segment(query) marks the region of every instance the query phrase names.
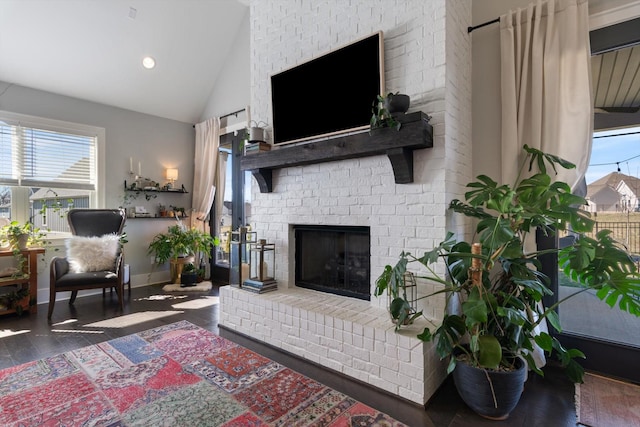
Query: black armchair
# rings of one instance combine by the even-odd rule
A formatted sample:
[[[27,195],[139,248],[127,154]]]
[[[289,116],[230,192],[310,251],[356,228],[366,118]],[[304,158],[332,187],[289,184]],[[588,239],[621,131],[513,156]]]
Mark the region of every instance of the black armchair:
[[[48,320],[52,315],[57,292],[71,291],[71,296],[68,304],[73,304],[79,290],[115,288],[117,293],[120,310],[123,310],[124,280],[124,257],[119,240],[126,220],[125,212],[121,209],[73,209],[68,212],[68,222],[73,236],[67,243],[67,257],[55,257],[51,260],[50,271],[50,295],[48,311]]]

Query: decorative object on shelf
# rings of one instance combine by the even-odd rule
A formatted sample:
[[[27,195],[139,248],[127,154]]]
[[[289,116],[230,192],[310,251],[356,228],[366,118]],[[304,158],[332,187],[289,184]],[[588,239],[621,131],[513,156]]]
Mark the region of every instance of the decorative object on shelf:
[[[405,314],[402,319],[402,325],[412,324],[414,320],[422,315],[417,309],[417,285],[415,276],[412,272],[406,271],[402,276],[402,280],[395,281],[389,285],[387,289],[388,299],[388,308],[392,321],[397,327],[401,317],[392,313],[397,313],[401,310],[394,305],[402,303]],[[405,300],[407,303],[405,306]]]
[[[245,135],[243,141],[243,147],[251,143],[266,142],[265,131],[268,124],[262,121],[257,122],[253,120],[251,120],[248,127],[245,130]]]
[[[453,200],[448,208],[477,222],[475,233],[479,242],[458,241],[451,232],[439,245],[419,256],[403,251],[395,266],[387,265],[376,282],[375,295],[394,291],[410,264],[416,262],[425,273],[415,277],[443,287],[421,299],[443,294],[451,302],[460,300],[459,310],[445,313],[442,322],[435,330],[426,329],[417,337],[425,341],[436,341],[436,351],[441,359],[449,358],[448,372],[454,372],[461,363],[480,371],[483,383],[465,384],[463,374],[455,381],[461,396],[468,396],[470,387],[473,393],[491,396],[492,408],[500,408],[480,415],[495,418],[506,418],[510,411],[505,402],[519,399],[524,384],[503,387],[499,379],[486,376],[487,371],[500,371],[505,376],[520,375],[514,367],[518,358],[525,358],[530,369],[539,374],[544,354],[556,356],[571,380],[578,383],[582,380],[583,368],[573,359],[585,357],[580,350],[564,348],[555,337],[538,327],[546,320],[555,330],[561,330],[557,309],[560,304],[579,293],[589,291],[612,307],[617,304],[621,310],[640,317],[640,277],[635,262],[621,244],[613,240],[609,230],[598,231],[593,238],[585,235],[593,230],[594,222],[581,207],[586,204],[585,199],[571,193],[570,185],[552,179],[546,170],[576,167],[565,160],[525,145],[519,178],[513,186],[499,184],[484,174],[467,185],[466,201]],[[577,291],[546,308],[541,303],[543,296],[553,294],[548,287],[551,280],[540,271],[544,259],[557,261],[562,273],[571,281]],[[524,241],[531,232],[554,237],[558,230],[585,234],[566,246],[529,250]],[[400,296],[392,304],[393,314],[401,320],[407,316],[408,301]],[[447,275],[440,275],[434,264],[443,261]],[[510,387],[507,397],[500,396],[498,391]]]
[[[124,181],[124,187],[125,191],[134,192],[137,194],[145,194],[147,201],[158,196],[156,195],[146,195],[146,193],[161,193],[165,192],[174,193],[189,193],[182,184],[180,188],[168,188],[164,187],[160,188],[158,183],[154,181],[146,181],[146,183],[152,184],[152,186],[142,187],[138,186],[138,182],[134,182],[130,184],[127,184],[127,181]],[[144,184],[145,182],[141,183]]]
[[[257,243],[250,244],[249,249],[250,253],[249,264],[249,277],[242,282],[243,284],[242,288],[251,292],[262,293],[277,290],[277,284],[274,278],[275,274],[275,244],[267,243],[266,239],[259,239]]]
[[[402,124],[397,118],[398,115],[406,113],[409,107],[410,100],[408,95],[395,94],[390,92],[386,96],[382,95],[378,95],[372,106],[372,116],[370,120],[370,132],[376,129],[386,127],[400,130]]]
[[[152,240],[148,247],[148,255],[155,255],[155,260],[157,264],[163,264],[170,260],[171,277],[172,283],[180,283],[180,275],[185,265],[189,263],[199,264],[200,259],[209,256],[213,247],[219,245],[219,239],[195,228],[188,228],[180,222],[169,227],[166,233],[158,233]]]
[[[244,145],[244,153],[245,155],[249,155],[261,152],[266,152],[271,150],[271,145],[265,142],[256,142],[254,143],[248,143]]]
[[[256,237],[257,233],[254,231],[250,231],[248,227],[239,227],[238,230],[231,232],[230,252],[230,270],[229,284],[233,286],[242,287],[243,281],[248,278],[250,273],[249,258],[249,245],[257,242]]]
[[[251,125],[248,130],[249,138],[248,142],[251,143],[262,142],[266,142],[265,134],[265,130],[268,124],[262,121],[256,122],[252,120]]]
[[[390,93],[385,97],[384,102],[384,107],[391,116],[395,117],[402,114],[405,114],[408,110],[410,106],[410,97],[405,94],[401,94],[397,93]]]
[[[186,218],[186,212],[184,207],[179,207],[171,205],[170,206],[170,216],[172,216],[176,218]]]
[[[165,171],[165,176],[168,181],[166,185],[163,188],[167,190],[174,188],[175,182],[178,178],[178,169],[176,168],[167,168]]]

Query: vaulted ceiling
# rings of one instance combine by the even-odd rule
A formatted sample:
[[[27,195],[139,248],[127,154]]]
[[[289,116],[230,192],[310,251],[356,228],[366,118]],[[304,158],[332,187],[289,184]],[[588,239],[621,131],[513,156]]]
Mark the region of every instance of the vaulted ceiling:
[[[193,123],[199,119],[238,34],[248,9],[244,0],[0,0],[0,81],[47,91],[181,121]],[[143,68],[141,61],[146,54],[156,58],[156,67],[150,70]]]

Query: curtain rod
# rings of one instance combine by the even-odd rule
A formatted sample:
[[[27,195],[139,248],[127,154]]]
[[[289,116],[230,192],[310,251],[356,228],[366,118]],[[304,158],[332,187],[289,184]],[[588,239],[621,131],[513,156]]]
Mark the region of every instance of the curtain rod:
[[[236,111],[220,116],[220,119],[227,118],[225,117],[236,116],[236,118],[238,114],[245,111],[247,109],[243,108],[241,109]],[[191,126],[194,128],[195,128],[195,125]]]
[[[468,27],[468,33],[470,33],[476,29],[492,24],[501,22],[499,17],[495,19],[475,26],[472,26]]]
[[[232,116],[236,116],[236,118],[238,114],[245,111],[245,108],[242,108],[242,109],[226,114],[220,117],[220,119]]]

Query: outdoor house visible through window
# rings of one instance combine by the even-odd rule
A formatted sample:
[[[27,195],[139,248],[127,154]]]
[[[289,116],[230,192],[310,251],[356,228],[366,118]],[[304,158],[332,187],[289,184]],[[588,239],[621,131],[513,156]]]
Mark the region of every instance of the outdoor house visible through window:
[[[20,221],[32,221],[36,225],[49,227],[53,231],[68,231],[64,214],[70,207],[97,207],[95,192],[98,186],[97,160],[99,137],[104,134],[104,129],[8,113],[0,111],[0,192],[3,196],[0,205],[0,215]],[[54,222],[47,214],[47,208],[56,212],[58,220]]]

